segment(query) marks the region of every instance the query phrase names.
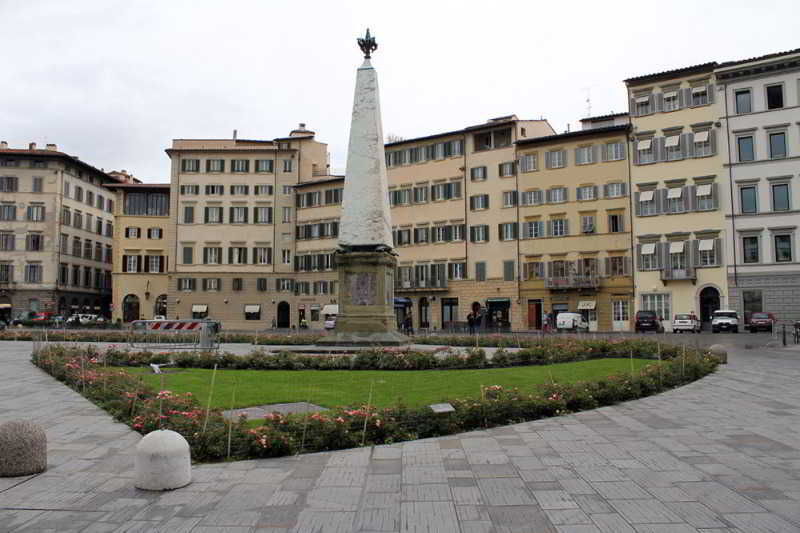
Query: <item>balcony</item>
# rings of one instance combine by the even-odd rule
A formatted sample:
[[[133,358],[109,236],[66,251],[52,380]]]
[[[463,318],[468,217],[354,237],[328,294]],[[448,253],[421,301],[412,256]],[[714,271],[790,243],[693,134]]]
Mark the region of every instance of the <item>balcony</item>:
[[[685,280],[690,281],[695,285],[697,277],[695,268],[688,267],[684,269],[661,269],[661,280],[666,283],[668,281],[678,281]]]
[[[415,280],[396,280],[395,285],[395,292],[411,292],[434,291],[447,291],[447,279],[437,280],[426,279],[424,280]]]
[[[556,290],[581,289],[594,289],[598,287],[600,278],[596,275],[571,275],[569,276],[555,276],[545,278],[545,288]]]

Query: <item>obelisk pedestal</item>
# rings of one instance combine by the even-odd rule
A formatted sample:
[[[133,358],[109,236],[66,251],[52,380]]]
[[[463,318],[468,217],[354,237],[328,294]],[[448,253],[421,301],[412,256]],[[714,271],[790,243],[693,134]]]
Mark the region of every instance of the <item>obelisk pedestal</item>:
[[[408,339],[397,331],[394,309],[394,279],[397,262],[393,249],[390,212],[377,75],[370,62],[370,53],[378,47],[368,29],[365,39],[357,39],[366,59],[357,72],[339,231],[339,248],[335,256],[339,279],[339,312],[334,332],[320,340],[318,344],[339,345],[396,345],[408,343]]]

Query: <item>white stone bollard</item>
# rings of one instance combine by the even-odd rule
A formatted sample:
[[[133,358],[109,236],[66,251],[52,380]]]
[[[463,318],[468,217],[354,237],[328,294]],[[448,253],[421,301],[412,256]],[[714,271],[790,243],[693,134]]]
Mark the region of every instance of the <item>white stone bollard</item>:
[[[191,482],[191,471],[190,448],[188,443],[182,435],[171,430],[156,430],[144,436],[137,445],[135,463],[136,477],[135,486],[140,489],[156,491],[171,490],[185,486]]]
[[[46,435],[42,427],[29,421],[19,420],[13,420],[0,425],[0,477],[13,477],[41,473],[47,468],[47,442]]]
[[[721,360],[719,361],[723,364],[727,364],[727,348],[723,345],[719,344],[715,344],[709,347],[709,352]]]

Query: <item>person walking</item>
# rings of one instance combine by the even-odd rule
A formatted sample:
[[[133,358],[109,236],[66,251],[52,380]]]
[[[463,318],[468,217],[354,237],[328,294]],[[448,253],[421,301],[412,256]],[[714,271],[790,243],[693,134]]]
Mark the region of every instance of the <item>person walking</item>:
[[[467,316],[468,327],[469,329],[469,334],[474,334],[475,332],[475,318],[474,313],[470,312]]]

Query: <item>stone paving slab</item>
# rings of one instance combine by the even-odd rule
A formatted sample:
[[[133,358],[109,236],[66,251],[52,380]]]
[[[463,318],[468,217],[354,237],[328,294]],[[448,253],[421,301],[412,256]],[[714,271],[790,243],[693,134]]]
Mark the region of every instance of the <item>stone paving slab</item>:
[[[45,425],[49,443],[49,468],[42,475],[0,480],[0,531],[331,532],[548,532],[579,533],[800,532],[800,360],[793,351],[731,349],[728,365],[700,382],[650,398],[572,415],[434,439],[360,449],[284,458],[193,466],[193,482],[185,488],[164,493],[145,492],[133,488],[133,450],[140,436],[29,363],[30,342],[0,342],[0,375],[16,378],[0,381],[0,423],[20,416]]]

